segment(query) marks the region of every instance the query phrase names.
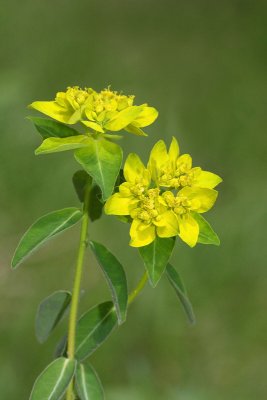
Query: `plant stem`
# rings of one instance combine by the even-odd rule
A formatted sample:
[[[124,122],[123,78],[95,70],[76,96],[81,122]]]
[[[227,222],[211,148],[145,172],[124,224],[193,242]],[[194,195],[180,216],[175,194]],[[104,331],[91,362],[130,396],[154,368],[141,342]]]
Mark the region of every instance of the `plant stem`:
[[[68,336],[68,342],[67,353],[69,359],[74,359],[75,355],[75,345],[76,329],[78,308],[80,292],[82,274],[85,251],[87,247],[88,243],[88,238],[87,240],[89,217],[88,212],[89,200],[90,186],[88,185],[85,190],[85,194],[83,212],[82,222],[81,229],[79,246],[73,287],[69,321]],[[68,387],[66,399],[69,400],[74,400],[73,387],[73,379]]]
[[[129,295],[128,298],[128,306],[132,303],[139,293],[141,292],[145,285],[148,279],[148,276],[146,271],[140,280],[137,285],[134,289]]]

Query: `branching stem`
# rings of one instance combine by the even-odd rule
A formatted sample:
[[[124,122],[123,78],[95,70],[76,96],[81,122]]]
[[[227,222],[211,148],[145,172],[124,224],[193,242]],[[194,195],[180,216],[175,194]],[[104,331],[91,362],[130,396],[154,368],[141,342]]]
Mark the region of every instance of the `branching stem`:
[[[148,279],[148,276],[146,271],[140,280],[137,285],[131,293],[129,294],[128,299],[128,306],[133,302],[138,295],[143,289]]]

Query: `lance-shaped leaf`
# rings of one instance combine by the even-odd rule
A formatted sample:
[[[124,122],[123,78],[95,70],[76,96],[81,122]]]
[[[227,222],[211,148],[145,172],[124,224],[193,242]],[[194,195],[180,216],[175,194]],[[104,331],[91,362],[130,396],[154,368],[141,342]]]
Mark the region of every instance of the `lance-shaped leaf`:
[[[210,244],[218,246],[220,245],[220,240],[216,233],[214,231],[211,226],[205,219],[203,216],[197,213],[193,213],[194,218],[197,222],[199,226],[199,230],[198,243],[205,244]]]
[[[166,270],[167,275],[168,279],[175,291],[180,301],[185,312],[190,323],[195,323],[195,317],[193,309],[191,304],[188,298],[185,287],[181,278],[178,273],[171,264],[168,263]]]
[[[55,358],[64,357],[66,356],[67,358],[67,334],[65,334],[59,341],[56,345],[54,352],[54,356]]]
[[[86,363],[87,364],[79,364],[76,371],[75,377],[76,389],[80,400],[104,400],[105,397],[102,385],[98,376],[96,372],[90,364]]]
[[[122,148],[116,144],[104,139],[97,140],[90,138],[87,139],[90,140],[90,145],[84,148],[79,149],[75,151],[75,158],[95,181],[101,189],[103,196],[103,200],[105,200],[112,194],[114,187],[122,162]]]
[[[174,246],[175,240],[174,238],[161,238],[156,236],[155,240],[151,244],[139,248],[139,252],[143,260],[146,269],[148,274],[149,280],[152,286],[155,287],[159,281],[164,271],[169,260]]]
[[[52,153],[66,151],[81,148],[86,147],[90,145],[90,141],[88,137],[84,135],[79,135],[75,136],[67,137],[64,138],[52,137],[45,139],[42,143],[35,151],[35,155]]]
[[[126,276],[123,267],[116,257],[103,245],[97,242],[91,241],[90,244],[91,248],[95,255],[102,270],[110,288],[118,319],[118,323],[121,324],[125,321],[126,317],[128,297],[127,282]]]
[[[125,178],[124,176],[123,169],[121,168],[117,177],[116,184],[115,183],[116,189],[117,192],[119,189],[118,187],[123,183],[125,182]]]
[[[76,362],[77,361],[68,359],[62,357],[57,359],[50,364],[41,374],[37,379],[34,385],[30,398],[30,400],[57,400],[61,399],[65,392],[75,372]]]
[[[94,183],[91,178],[86,171],[82,170],[76,172],[73,176],[73,184],[79,199],[82,202],[84,202],[85,190],[86,186],[89,185],[91,186],[89,196],[90,196],[88,210],[89,217],[92,222],[100,218],[101,217],[104,204],[101,200],[102,195],[100,187]]]
[[[71,293],[67,291],[62,290],[53,293],[42,301],[38,308],[35,324],[35,330],[36,336],[39,342],[43,343],[46,341],[50,334],[61,320],[71,301]]]
[[[88,211],[90,219],[92,222],[100,218],[102,214],[103,210],[104,204],[102,201],[102,194],[101,190],[99,186],[95,184],[93,184],[90,191],[90,198],[89,202]]]
[[[51,137],[58,137],[62,138],[67,137],[79,135],[79,133],[74,129],[62,123],[49,119],[37,117],[26,117],[31,121],[32,121],[36,128],[43,138],[44,139]]]
[[[26,232],[19,243],[12,260],[12,267],[15,268],[28,256],[35,250],[39,248],[45,242],[57,234],[69,228],[78,222],[82,218],[82,213],[79,209],[72,207],[52,212],[38,219]]]
[[[92,177],[88,175],[89,174],[85,171],[83,170],[79,170],[75,172],[72,178],[72,180],[75,190],[80,201],[82,203],[84,202],[85,192],[85,190],[88,185],[91,186],[92,184]]]
[[[80,319],[77,324],[76,339],[76,351],[75,355],[76,359],[81,361],[87,357],[95,351],[107,338],[117,324],[117,318],[115,310],[112,302],[108,301],[95,306],[85,313]]]

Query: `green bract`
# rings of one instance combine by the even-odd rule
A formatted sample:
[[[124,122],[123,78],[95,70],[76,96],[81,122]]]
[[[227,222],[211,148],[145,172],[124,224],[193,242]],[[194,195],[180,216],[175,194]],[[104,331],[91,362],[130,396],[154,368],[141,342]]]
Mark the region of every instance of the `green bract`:
[[[88,138],[90,145],[75,151],[75,157],[78,162],[85,170],[92,177],[102,190],[103,200],[105,200],[112,194],[117,177],[119,173],[122,161],[122,150],[117,144],[110,142],[104,139],[100,140],[96,140]]]
[[[154,241],[150,244],[139,248],[139,252],[142,258],[149,277],[149,280],[152,286],[155,287],[160,279],[166,267],[171,255],[175,242],[175,238],[164,238],[156,237]]]

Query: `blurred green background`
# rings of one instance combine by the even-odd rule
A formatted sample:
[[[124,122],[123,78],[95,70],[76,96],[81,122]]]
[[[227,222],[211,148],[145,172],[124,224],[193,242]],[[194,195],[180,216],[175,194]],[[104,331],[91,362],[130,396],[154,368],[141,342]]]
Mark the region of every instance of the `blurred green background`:
[[[70,153],[35,157],[34,150],[41,141],[29,121],[24,119],[30,112],[25,108],[31,101],[53,99],[55,93],[70,85],[91,86],[98,90],[111,84],[112,88],[136,95],[137,103],[147,102],[160,110],[160,118],[147,130],[149,137],[145,139],[126,135],[122,144],[125,152],[137,151],[146,159],[153,144],[161,137],[170,142],[172,134],[178,138],[182,151],[192,154],[195,164],[219,174],[224,178],[217,204],[207,217],[221,237],[221,247],[198,246],[192,250],[179,241],[173,256],[173,263],[179,270],[187,286],[197,317],[197,323],[194,327],[188,325],[174,293],[164,278],[155,290],[148,287],[131,308],[127,321],[91,358],[102,380],[109,400],[259,400],[267,398],[267,346],[266,245],[266,123],[267,1],[226,0],[222,1],[121,0],[33,1],[3,0],[0,17],[1,54],[0,75],[1,168],[0,173],[0,255],[0,352],[0,400],[27,400],[34,380],[51,359],[56,344],[66,329],[65,321],[46,344],[39,346],[34,335],[34,319],[38,303],[54,290],[71,288],[78,237],[78,226],[55,239],[37,253],[15,272],[10,271],[10,259],[19,239],[27,227],[40,216],[50,211],[78,204],[71,182],[71,176],[78,168]],[[91,237],[100,240],[115,252],[126,267],[130,286],[134,286],[144,270],[136,250],[128,247],[128,227],[112,217],[105,217],[91,226]],[[83,282],[84,293],[81,309],[85,310],[98,301],[110,298],[105,282],[92,256],[88,253]]]

